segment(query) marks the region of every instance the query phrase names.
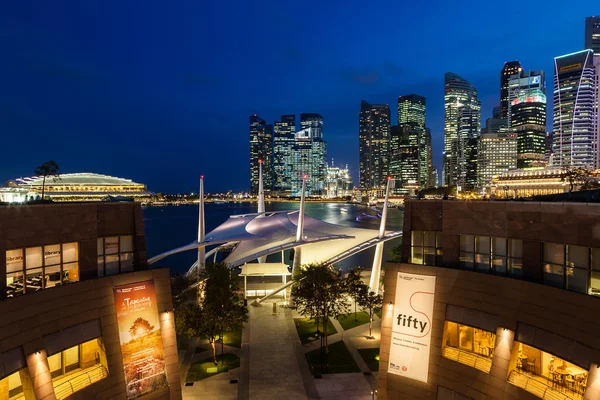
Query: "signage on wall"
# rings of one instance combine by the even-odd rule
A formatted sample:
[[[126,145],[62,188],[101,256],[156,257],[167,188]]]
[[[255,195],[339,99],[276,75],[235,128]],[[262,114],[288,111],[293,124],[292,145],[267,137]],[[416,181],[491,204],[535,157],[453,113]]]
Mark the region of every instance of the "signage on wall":
[[[392,325],[388,372],[423,382],[427,382],[429,362],[435,288],[435,276],[418,275],[399,272],[397,282]]]
[[[154,282],[152,280],[119,286],[113,288],[117,317],[117,321],[125,376],[127,399],[134,399],[140,396],[168,386],[166,376],[159,317],[154,286]]]

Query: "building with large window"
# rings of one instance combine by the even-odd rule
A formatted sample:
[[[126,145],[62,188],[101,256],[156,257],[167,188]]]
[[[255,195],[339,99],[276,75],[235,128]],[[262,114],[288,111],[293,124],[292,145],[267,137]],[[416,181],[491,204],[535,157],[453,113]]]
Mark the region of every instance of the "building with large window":
[[[480,133],[481,117],[481,104],[477,97],[477,92],[474,86],[458,75],[451,73],[445,73],[445,88],[444,103],[445,113],[443,171],[443,184],[447,186],[455,185],[464,187],[466,180],[466,147],[469,139],[477,139]]]
[[[181,387],[169,273],[168,269],[148,269],[141,206],[135,203],[91,203],[87,204],[58,204],[15,206],[0,206],[0,293],[0,399],[106,399],[111,398],[132,399],[148,393],[149,398],[181,399]],[[145,321],[144,329],[132,329],[137,319]]]
[[[386,183],[389,170],[390,122],[390,110],[388,105],[378,104],[372,105],[363,100],[361,103],[361,108],[359,118],[359,159],[360,165],[359,178],[360,186],[365,189],[383,187]]]
[[[45,182],[43,177],[38,176],[18,178],[8,181],[5,186],[0,192],[0,201],[13,202],[22,202],[28,200],[33,200],[40,197],[44,190],[44,198],[62,202],[67,201],[97,201],[112,197],[127,197],[139,201],[149,200],[153,195],[144,184],[134,182],[128,179],[93,173],[67,173],[61,174],[56,178],[52,177],[46,177]]]
[[[291,194],[293,170],[292,171],[293,161],[293,148],[295,139],[296,125],[295,115],[281,115],[281,121],[274,122],[273,145],[273,192],[280,195]]]
[[[534,399],[600,399],[600,343],[597,339],[595,316],[600,310],[600,239],[595,232],[600,225],[598,204],[568,203],[457,201],[406,201],[405,207],[401,263],[386,263],[378,380],[378,398],[449,399],[489,398]]]
[[[516,169],[517,161],[517,137],[515,133],[509,132],[499,132],[497,133],[483,133],[480,137],[478,147],[477,186],[489,193],[492,184],[493,178],[498,176],[512,169]]]
[[[353,194],[353,181],[347,165],[344,168],[335,166],[332,158],[331,166],[327,166],[327,172],[324,191],[324,197],[329,198],[338,198],[351,197]]]
[[[323,138],[322,119],[320,124],[314,121],[306,128],[300,130],[295,133],[295,140],[292,149],[293,164],[292,165],[291,190],[293,196],[301,196],[302,184],[305,175],[306,177],[306,191],[307,195],[319,195],[323,194],[325,185],[327,168],[326,157],[326,143]]]
[[[554,85],[554,118],[553,165],[558,166],[581,166],[596,169],[598,164],[598,75],[593,59],[594,54],[592,50],[585,50],[555,58]]]
[[[586,18],[585,23],[585,30],[584,49],[590,49],[594,51],[594,57],[600,60],[600,16],[592,16]]]
[[[518,168],[540,168],[546,166],[545,149],[546,125],[546,96],[545,75],[544,71],[534,71],[526,73],[522,72],[518,75],[514,75],[509,81],[509,114],[508,119],[510,128],[517,133],[518,146],[517,150],[518,156]]]
[[[569,190],[569,185],[563,179],[564,170],[562,168],[550,167],[540,169],[516,169],[507,171],[497,176],[494,176],[492,180],[491,191],[495,193],[497,197],[512,197],[516,198],[521,197],[529,197],[537,195],[543,195],[564,193]]]
[[[510,62],[505,62],[500,76],[500,97],[501,101],[500,112],[500,118],[507,119],[509,114],[509,81],[513,75],[518,75],[522,72],[522,67],[519,61],[512,61]]]
[[[426,149],[421,146],[422,138],[425,133],[416,123],[405,123],[397,126],[393,126],[391,130],[390,149],[390,165],[389,174],[395,181],[395,193],[410,191],[414,191],[422,187],[420,180],[421,172],[421,155]]]
[[[270,191],[273,186],[273,176],[272,172],[273,160],[273,125],[269,125],[255,114],[250,117],[250,184],[251,194],[258,195],[259,169],[259,160],[261,160],[263,165],[264,187],[266,191]]]

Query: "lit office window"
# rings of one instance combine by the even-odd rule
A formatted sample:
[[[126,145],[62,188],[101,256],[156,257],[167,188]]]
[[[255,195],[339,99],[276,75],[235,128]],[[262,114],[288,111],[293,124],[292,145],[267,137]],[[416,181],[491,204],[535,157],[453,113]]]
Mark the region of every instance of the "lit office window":
[[[441,232],[429,231],[411,231],[411,258],[410,262],[414,264],[425,265],[442,265],[442,241]]]
[[[98,338],[67,349],[63,351],[48,357],[48,365],[52,378],[52,382],[57,399],[63,399],[68,397],[74,393],[108,376],[107,362],[104,347],[99,338]]]
[[[491,370],[491,364],[495,346],[496,338],[495,333],[464,325],[449,321],[445,321],[442,348],[442,357],[453,360],[480,370],[487,373]]]
[[[118,236],[101,238],[97,238],[98,265],[98,276],[108,276],[126,272],[133,272],[133,258],[134,254],[133,237],[129,235],[127,236]]]
[[[73,243],[58,244],[10,250],[6,250],[6,262],[7,270],[6,274],[7,290],[7,296],[12,297],[60,285],[79,281],[78,254],[78,243]]]

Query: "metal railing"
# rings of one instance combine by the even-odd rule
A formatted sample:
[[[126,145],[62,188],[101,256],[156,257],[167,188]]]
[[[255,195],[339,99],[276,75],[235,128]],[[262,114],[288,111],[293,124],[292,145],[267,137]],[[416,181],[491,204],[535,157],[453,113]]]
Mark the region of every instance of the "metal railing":
[[[443,351],[443,357],[451,360],[456,361],[462,364],[467,365],[484,372],[489,373],[491,369],[491,358],[467,351],[460,350],[452,347],[446,346]]]
[[[54,389],[56,397],[59,400],[64,399],[76,392],[98,381],[107,377],[108,373],[106,369],[103,365],[98,365],[88,370],[81,371],[69,375],[69,380],[57,385]]]
[[[514,369],[509,375],[508,382],[529,392],[542,399],[549,400],[574,400],[574,397],[569,396],[549,386],[548,383],[541,380],[546,378],[535,379],[535,377],[527,375]]]

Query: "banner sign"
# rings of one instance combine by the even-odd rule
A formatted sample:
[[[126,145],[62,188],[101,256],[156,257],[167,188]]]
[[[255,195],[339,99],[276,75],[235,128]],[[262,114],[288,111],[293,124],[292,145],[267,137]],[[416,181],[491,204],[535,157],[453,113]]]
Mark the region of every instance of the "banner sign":
[[[140,396],[168,386],[167,382],[158,310],[154,286],[154,282],[152,280],[119,286],[113,288],[120,341],[128,399],[134,399]]]
[[[435,276],[418,275],[399,272],[397,283],[393,317],[388,372],[427,383],[430,352],[430,345],[434,304],[435,282]]]

